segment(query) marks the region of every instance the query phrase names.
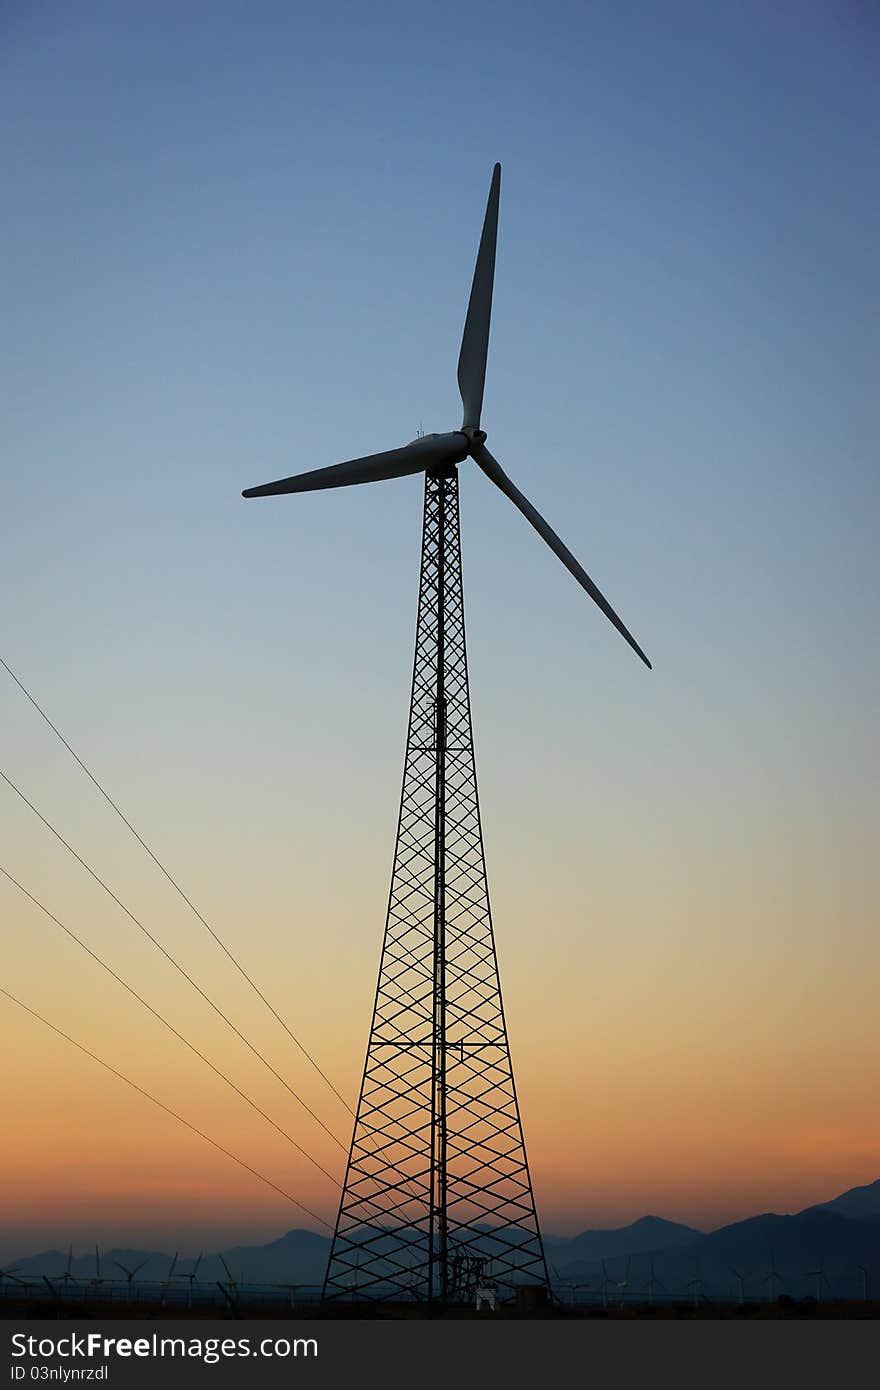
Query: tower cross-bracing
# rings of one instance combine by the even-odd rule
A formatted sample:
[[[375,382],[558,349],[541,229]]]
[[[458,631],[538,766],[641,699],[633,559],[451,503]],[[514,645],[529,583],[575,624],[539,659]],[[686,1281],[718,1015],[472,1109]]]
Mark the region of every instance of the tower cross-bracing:
[[[509,1289],[518,1282],[547,1283],[547,1274],[523,1137],[504,1015],[486,877],[471,723],[463,604],[457,467],[426,474],[421,571],[412,693],[398,828],[383,948],[356,1121],[324,1290],[326,1298],[399,1297],[449,1300],[466,1294],[478,1273]]]

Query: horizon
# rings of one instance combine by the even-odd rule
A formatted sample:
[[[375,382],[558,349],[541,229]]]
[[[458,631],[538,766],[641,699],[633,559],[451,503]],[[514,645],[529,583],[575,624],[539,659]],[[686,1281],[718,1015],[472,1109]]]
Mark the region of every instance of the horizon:
[[[119,1240],[114,1243],[97,1241],[102,1256],[125,1251],[155,1255],[167,1255],[175,1248],[182,1263],[195,1259],[199,1251],[206,1256],[222,1253],[241,1247],[260,1248],[283,1240],[288,1236],[303,1233],[329,1241],[328,1234],[304,1225],[296,1225],[264,1240],[247,1239],[247,1234],[236,1239],[231,1238],[212,1247],[208,1245],[208,1234],[203,1231],[201,1239],[195,1242],[192,1253],[187,1253],[179,1243],[179,1229],[166,1246],[145,1245]],[[702,1228],[656,1212],[644,1212],[630,1221],[612,1225],[576,1225],[567,1233],[541,1228],[544,1240],[572,1240],[587,1232],[624,1230],[643,1221],[660,1221],[687,1227],[704,1236],[742,1221],[769,1216],[794,1216],[844,1195],[836,1191],[832,1197],[823,1197],[803,1208],[788,1212],[756,1211],[717,1226]],[[0,1232],[0,1261],[35,1258],[45,1254],[66,1252],[73,1243],[69,1240],[53,1243],[29,1252],[6,1250]],[[73,1260],[93,1258],[95,1243],[93,1238],[80,1255],[73,1249]],[[878,1177],[855,1185],[858,1190],[880,1183]]]
[[[664,16],[565,0],[552,16],[462,3],[418,17],[400,0],[374,15],[331,0],[316,13],[233,0],[137,9],[91,0],[85,6],[11,7],[0,52],[4,185],[14,191],[3,230],[9,370],[0,379],[7,459],[0,579],[7,603],[0,652],[327,1072],[343,1103],[312,1072],[0,668],[1,767],[241,1027],[328,1128],[321,1129],[189,990],[4,783],[0,788],[2,863],[315,1157],[321,1173],[136,1005],[7,880],[0,878],[5,987],[278,1186],[274,1192],[2,998],[4,1147],[0,1232],[65,1230],[115,1245],[114,1232],[267,1233],[291,1227],[289,1194],[332,1225],[369,1025],[399,800],[418,579],[420,480],[409,478],[260,504],[242,501],[242,488],[457,425],[456,360],[491,167],[505,166],[484,420],[492,452],[583,563],[655,663],[648,673],[538,539],[471,464],[461,464],[462,530],[474,734],[489,883],[513,1065],[538,1213],[545,1231],[625,1225],[648,1209],[703,1230],[764,1210],[799,1210],[880,1170],[876,845],[876,524],[874,393],[877,190],[874,75],[880,23],[857,8],[743,6],[724,14],[691,0]],[[463,24],[486,57],[475,102],[448,99]]]

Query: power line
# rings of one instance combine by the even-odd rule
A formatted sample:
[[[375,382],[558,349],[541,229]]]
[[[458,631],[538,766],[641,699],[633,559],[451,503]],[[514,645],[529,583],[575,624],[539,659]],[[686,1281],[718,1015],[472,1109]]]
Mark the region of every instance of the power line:
[[[135,838],[250,985],[307,1059],[353,1117],[355,1112],[273,1006],[152,850],[1,655],[0,663],[15,683]],[[347,1147],[325,1124],[182,967],[42,814],[1,769],[0,776],[100,886],[270,1071],[337,1145],[347,1153]],[[211,1063],[134,991],[130,990],[138,999],[229,1084],[325,1174],[324,1169],[227,1077]],[[95,955],[82,942],[5,870],[0,866],[1,871],[90,954]],[[404,1185],[412,1190],[412,1180],[405,1179]],[[128,985],[105,966],[128,990]],[[327,1172],[329,1179],[340,1186]],[[95,956],[100,965],[105,963]]]
[[[0,986],[0,993],[16,1004],[25,1011],[157,1106],[183,1125],[303,1211],[329,1230],[333,1229],[331,1224],[270,1179],[159,1100],[149,1092],[38,1013],[6,989]]]
[[[250,1050],[272,1073],[324,1131],[346,1153],[347,1147],[328,1127],[268,1060],[250,1041],[167,950],[139,920],[105,882],[77,852],[7,775],[0,769],[0,777],[31,810],[46,827],[154,945],[177,971],[185,978],[205,1001]]]
[[[342,1184],[284,1129],[255,1102],[223,1071],[213,1063],[168,1020],[161,1014],[76,934],[4,867],[0,864],[0,872],[69,937],[192,1052],[225,1082],[301,1154],[307,1159],[325,1176],[339,1188]]]
[[[215,930],[211,926],[183,889],[112,798],[1,655],[0,663],[44,721],[64,746],[79,766],[189,908],[202,924],[294,1043],[352,1116],[354,1111],[315,1059],[298,1038]]]

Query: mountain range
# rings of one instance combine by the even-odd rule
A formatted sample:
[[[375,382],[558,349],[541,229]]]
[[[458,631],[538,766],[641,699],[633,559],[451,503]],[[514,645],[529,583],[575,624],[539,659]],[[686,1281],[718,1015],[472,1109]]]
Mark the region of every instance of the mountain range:
[[[765,1213],[708,1233],[649,1214],[623,1228],[585,1230],[574,1237],[545,1236],[545,1248],[554,1284],[586,1286],[597,1296],[604,1279],[615,1285],[627,1280],[628,1297],[642,1295],[652,1270],[659,1289],[668,1295],[729,1298],[739,1287],[737,1273],[743,1275],[745,1292],[749,1297],[767,1296],[771,1290],[792,1296],[861,1297],[866,1290],[880,1295],[880,1179],[792,1215]],[[316,1285],[322,1281],[330,1240],[307,1229],[293,1229],[268,1245],[238,1246],[221,1252],[234,1279],[241,1283]],[[174,1253],[117,1248],[102,1253],[100,1274],[106,1279],[125,1278],[121,1266],[138,1267],[137,1283],[166,1280]],[[12,1262],[20,1276],[61,1276],[67,1266],[67,1255],[57,1249]],[[219,1252],[204,1255],[198,1267],[198,1281],[228,1280]],[[96,1276],[95,1254],[91,1253],[71,1259],[70,1272],[80,1282]],[[176,1279],[194,1270],[194,1258],[179,1259],[173,1271]]]

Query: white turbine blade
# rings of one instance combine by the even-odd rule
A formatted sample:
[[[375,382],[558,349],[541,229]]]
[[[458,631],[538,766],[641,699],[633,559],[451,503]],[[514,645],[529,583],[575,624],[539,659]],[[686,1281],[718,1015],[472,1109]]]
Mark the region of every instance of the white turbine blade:
[[[244,490],[242,495],[246,498],[304,492],[390,479],[460,462],[467,456],[468,441],[461,434],[426,435],[398,449],[359,458]]]
[[[606,599],[559,537],[508,477],[497,461],[481,443],[472,446],[471,455],[484,472],[517,507],[621,634],[650,670],[651,662]]]
[[[501,170],[500,163],[494,167],[460,350],[457,375],[463,406],[463,428],[479,429],[483,397],[488,348],[495,266]]]

